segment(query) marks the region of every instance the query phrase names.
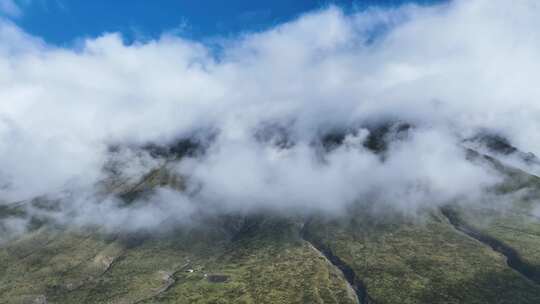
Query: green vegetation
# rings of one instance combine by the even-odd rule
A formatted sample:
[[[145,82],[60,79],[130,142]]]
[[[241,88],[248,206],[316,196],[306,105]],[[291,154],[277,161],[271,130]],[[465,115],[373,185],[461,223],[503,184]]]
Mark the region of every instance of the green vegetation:
[[[508,260],[500,246],[505,246],[530,270],[540,269],[540,223],[532,211],[538,206],[531,197],[536,197],[540,183],[538,178],[516,169],[509,169],[490,159],[508,177],[493,193],[506,195],[503,204],[492,202],[446,207],[446,213],[438,209],[425,210],[411,217],[387,209],[384,214],[370,211],[370,206],[360,205],[350,209],[346,216],[330,219],[320,216],[305,218],[263,214],[246,216],[230,215],[203,219],[201,225],[178,227],[173,231],[108,234],[96,228],[73,230],[37,221],[30,232],[0,245],[0,303],[288,303],[358,303],[359,299],[365,303],[540,303],[540,286]],[[121,195],[127,203],[161,185],[169,185],[178,190],[183,190],[182,178],[169,174],[165,166],[149,173],[139,181],[123,182],[105,189]],[[21,203],[1,206],[0,221],[25,215]],[[54,202],[39,200],[28,202],[39,208],[54,208]],[[520,191],[529,195],[515,195]]]
[[[290,226],[279,222],[259,223],[255,236],[240,237],[206,228],[171,232],[159,237],[142,234],[107,236],[95,232],[83,231],[62,232],[43,228],[6,245],[0,251],[0,298],[2,303],[30,303],[44,299],[51,303],[298,303],[355,303],[355,299],[341,273],[306,242],[289,237]]]
[[[527,280],[506,265],[504,257],[485,245],[455,230],[441,214],[425,214],[419,218],[405,218],[398,216],[380,218],[358,215],[348,221],[316,222],[310,224],[317,238],[321,239],[331,247],[335,253],[348,263],[367,286],[367,291],[376,303],[536,303],[540,301],[540,288]]]

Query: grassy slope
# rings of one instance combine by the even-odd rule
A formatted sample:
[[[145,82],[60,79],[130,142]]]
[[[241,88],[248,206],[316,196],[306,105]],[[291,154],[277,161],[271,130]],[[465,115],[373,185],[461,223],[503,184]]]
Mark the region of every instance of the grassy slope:
[[[336,222],[316,222],[311,224],[313,232],[337,254],[351,266],[367,286],[368,293],[378,303],[540,303],[540,288],[526,280],[507,266],[503,257],[486,246],[458,232],[439,213],[412,220],[397,217],[377,220],[359,215],[348,221]]]
[[[95,232],[70,232],[40,229],[4,246],[0,251],[0,303],[30,303],[44,295],[49,303],[354,303],[354,299],[341,274],[316,250],[300,238],[297,227],[286,220],[259,220],[257,225],[239,235],[219,230],[204,230],[178,231],[158,237],[146,235],[105,236]],[[540,303],[540,288],[526,280],[506,265],[503,257],[486,246],[458,232],[439,214],[426,214],[418,219],[351,216],[348,220],[338,221],[312,220],[305,230],[332,249],[335,254],[352,267],[367,286],[368,292],[376,303]],[[226,282],[216,283],[210,282],[208,276],[226,275]]]
[[[186,229],[155,235],[104,235],[95,231],[66,231],[50,228],[38,229],[0,247],[0,303],[39,303],[45,299],[50,303],[354,303],[354,297],[341,273],[316,250],[301,238],[300,227],[292,220],[261,217],[239,223],[226,220],[214,222],[205,228]],[[303,230],[331,249],[334,254],[350,266],[367,287],[367,293],[378,303],[540,303],[540,287],[531,283],[506,265],[504,257],[485,245],[459,232],[438,212],[425,213],[413,219],[396,216],[368,216],[360,211],[352,211],[350,216],[336,221],[312,219]],[[540,224],[530,216],[530,202],[516,202],[515,207],[503,212],[488,212],[485,208],[463,212],[463,219],[478,229],[512,246],[531,264],[540,265]],[[172,177],[161,174],[149,174],[145,182],[118,192],[130,201],[130,193],[142,193]],[[213,275],[224,276],[226,282],[210,282]],[[521,185],[511,185],[504,192],[520,189]],[[528,186],[537,183],[535,179],[525,178]],[[19,214],[0,210],[7,217]],[[178,181],[176,188],[183,188]]]
[[[459,214],[464,222],[484,234],[491,236],[517,251],[521,258],[528,263],[540,269],[540,223],[539,219],[532,215],[521,207],[514,207],[514,208],[502,210],[492,209],[478,208],[466,210],[460,210]]]
[[[228,235],[215,231],[174,232],[160,238],[137,235],[114,237],[101,236],[97,233],[63,232],[42,229],[9,244],[0,250],[0,303],[28,303],[45,298],[50,303],[355,303],[340,272],[306,242],[284,236],[288,229],[271,226],[257,228],[256,236],[232,240]],[[226,276],[226,282],[210,282],[214,275]],[[272,233],[266,233],[265,229],[272,229]]]
[[[540,268],[540,218],[533,214],[533,210],[540,207],[537,200],[540,194],[540,178],[517,169],[512,169],[504,168],[507,172],[508,178],[506,182],[502,184],[499,190],[502,193],[508,195],[503,208],[500,205],[493,202],[488,202],[483,205],[472,206],[465,208],[456,209],[464,222],[475,229],[500,241],[516,250],[522,259],[533,266]],[[511,192],[519,190],[524,191],[528,191],[528,195],[524,197],[517,196],[513,197]]]

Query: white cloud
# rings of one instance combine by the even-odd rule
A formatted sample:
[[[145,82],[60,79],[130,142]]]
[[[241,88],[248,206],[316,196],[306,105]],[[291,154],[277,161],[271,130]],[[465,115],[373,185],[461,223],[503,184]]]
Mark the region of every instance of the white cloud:
[[[100,168],[107,159],[108,145],[166,141],[205,128],[220,130],[216,141],[205,156],[182,163],[179,170],[202,188],[195,197],[183,198],[184,205],[204,203],[219,209],[242,211],[263,207],[284,210],[320,210],[339,213],[347,203],[360,199],[377,199],[412,209],[465,196],[474,197],[484,187],[494,182],[493,173],[466,160],[459,145],[460,140],[482,128],[500,131],[522,150],[540,153],[540,90],[535,81],[540,78],[540,9],[536,1],[522,1],[518,4],[500,0],[454,1],[433,7],[405,6],[389,10],[375,9],[348,15],[335,7],[312,13],[264,32],[249,34],[224,42],[224,53],[217,58],[205,45],[168,35],[154,41],[124,45],[118,33],[87,40],[78,49],[66,49],[50,46],[8,23],[0,25],[0,66],[0,181],[7,186],[2,194],[5,200],[24,199],[70,185],[91,185],[101,178]],[[355,128],[364,123],[388,119],[401,120],[416,125],[409,138],[392,144],[386,162],[352,142],[321,157],[311,143],[318,132],[338,127]],[[287,125],[297,144],[285,152],[255,141],[253,134],[263,122]],[[92,213],[87,205],[85,211],[90,219]]]

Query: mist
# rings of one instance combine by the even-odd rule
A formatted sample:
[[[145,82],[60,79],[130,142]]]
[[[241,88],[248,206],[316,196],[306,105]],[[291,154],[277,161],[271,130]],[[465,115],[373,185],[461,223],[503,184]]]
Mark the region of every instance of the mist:
[[[540,77],[540,6],[536,1],[460,0],[429,6],[408,5],[347,12],[333,5],[263,31],[216,39],[218,47],[165,32],[159,39],[124,43],[120,33],[106,33],[96,38],[84,38],[69,48],[51,45],[24,32],[8,20],[0,20],[0,201],[6,205],[46,195],[61,203],[58,207],[46,211],[29,208],[29,212],[63,224],[97,225],[110,229],[135,229],[160,227],[165,222],[189,223],[199,214],[244,213],[265,210],[287,214],[343,214],[351,204],[368,201],[388,205],[407,213],[456,201],[475,202],[503,178],[491,167],[468,159],[463,141],[485,130],[501,135],[521,151],[540,153],[540,87],[535,84]],[[128,209],[116,195],[96,194],[98,185],[109,177],[106,167],[114,161],[117,175],[134,183],[151,170],[162,166],[183,179],[184,187],[180,192],[164,185],[149,197],[136,199]],[[143,149],[149,145],[165,147],[188,137],[202,144],[202,150],[172,161]],[[384,152],[372,149],[365,143],[381,125],[411,125],[403,132],[392,129],[384,135]],[[342,137],[334,147],[325,143],[324,137],[336,133]],[[11,231],[22,230],[20,221],[3,224]]]

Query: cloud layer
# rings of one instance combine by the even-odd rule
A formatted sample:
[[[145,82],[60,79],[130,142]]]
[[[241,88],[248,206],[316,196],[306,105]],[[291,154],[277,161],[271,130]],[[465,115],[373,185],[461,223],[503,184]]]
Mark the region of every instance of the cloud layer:
[[[389,9],[372,9],[346,14],[337,6],[313,12],[263,32],[251,33],[223,41],[218,49],[166,33],[159,39],[125,45],[120,35],[114,33],[83,41],[74,48],[59,48],[27,34],[8,21],[0,21],[0,179],[2,201],[11,202],[68,189],[88,189],[104,178],[102,168],[110,159],[110,147],[168,143],[208,129],[215,135],[205,154],[186,158],[173,167],[179,175],[188,176],[189,195],[160,190],[154,204],[128,210],[118,207],[113,198],[99,204],[80,197],[65,204],[80,223],[157,225],[167,218],[186,218],[203,208],[226,211],[258,210],[342,212],[345,205],[362,200],[383,201],[407,211],[452,200],[477,198],[485,188],[498,181],[498,177],[487,168],[467,160],[460,141],[485,129],[504,135],[519,149],[540,154],[540,87],[535,83],[540,77],[540,5],[534,1],[455,1],[435,6],[422,7],[410,5]],[[367,126],[392,121],[414,125],[407,135],[391,141],[384,159],[362,145],[371,130]],[[316,142],[322,135],[336,130],[349,130],[343,145],[327,151]],[[270,134],[266,141],[255,136],[265,125],[283,128],[292,144],[286,148],[275,144],[279,136]],[[128,166],[134,175],[144,173],[138,166]]]

